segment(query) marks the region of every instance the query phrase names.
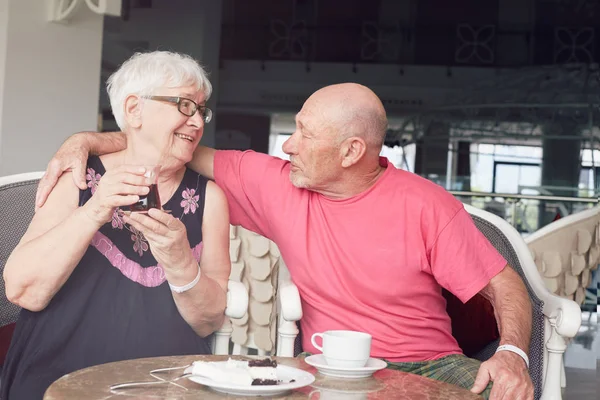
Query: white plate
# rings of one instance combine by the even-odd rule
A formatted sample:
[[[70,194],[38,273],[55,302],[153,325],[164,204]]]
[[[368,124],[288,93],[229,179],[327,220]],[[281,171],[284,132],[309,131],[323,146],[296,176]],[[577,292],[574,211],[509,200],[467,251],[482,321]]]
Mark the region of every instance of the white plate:
[[[287,383],[283,383],[276,385],[267,385],[245,386],[236,385],[229,383],[217,382],[205,377],[197,375],[190,376],[188,379],[199,384],[207,386],[216,391],[239,396],[275,396],[286,393],[291,390],[301,388],[312,384],[315,379],[314,375],[308,372],[295,368],[283,365],[277,365],[276,369],[277,379],[284,381],[296,380],[295,382]],[[215,362],[215,364],[225,364],[228,362],[224,361],[222,362]],[[186,373],[192,372],[186,369]]]
[[[371,376],[375,372],[387,367],[387,363],[382,360],[374,358],[369,358],[365,367],[339,367],[329,366],[322,354],[317,354],[305,358],[305,362],[313,367],[317,368],[318,372],[324,375],[329,376],[343,378],[363,378]]]

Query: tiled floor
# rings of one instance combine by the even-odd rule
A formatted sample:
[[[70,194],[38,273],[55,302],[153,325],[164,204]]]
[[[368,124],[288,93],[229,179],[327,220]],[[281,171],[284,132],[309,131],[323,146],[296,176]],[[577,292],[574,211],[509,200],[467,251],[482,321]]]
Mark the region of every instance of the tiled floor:
[[[595,400],[599,398],[598,377],[600,354],[600,331],[598,327],[597,313],[591,313],[584,312],[580,332],[570,344],[565,354],[565,359],[567,386],[564,398],[566,400]]]
[[[563,399],[566,400],[598,400],[598,377],[595,369],[589,369],[567,368],[566,371],[566,375],[568,384]]]

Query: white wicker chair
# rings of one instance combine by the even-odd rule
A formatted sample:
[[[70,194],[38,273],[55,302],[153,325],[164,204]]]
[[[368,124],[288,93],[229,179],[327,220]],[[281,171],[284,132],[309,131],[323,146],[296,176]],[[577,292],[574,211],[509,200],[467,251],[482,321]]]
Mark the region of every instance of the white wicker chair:
[[[546,287],[539,273],[529,248],[519,233],[505,220],[493,214],[465,204],[465,208],[472,217],[475,224],[478,228],[505,258],[512,267],[518,272],[525,282],[532,302],[533,320],[533,327],[529,354],[530,362],[530,374],[535,387],[535,399],[550,400],[557,400],[562,398],[561,389],[561,382],[565,382],[562,376],[562,357],[566,349],[566,341],[576,335],[581,324],[581,311],[579,306],[573,301],[552,294]],[[493,354],[496,346],[492,345],[488,350],[489,355]]]
[[[33,172],[0,177],[0,225],[2,229],[0,233],[0,274],[2,273],[7,260],[28,227],[34,213],[35,196],[39,180],[44,172]],[[248,294],[244,286],[238,282],[229,281],[227,297],[227,304],[226,315],[231,318],[239,318],[246,314],[248,306]],[[20,311],[19,307],[9,302],[5,293],[4,279],[0,279],[0,327],[16,322]],[[219,331],[215,332],[213,347],[213,354],[228,354],[231,332],[229,320],[227,320]]]

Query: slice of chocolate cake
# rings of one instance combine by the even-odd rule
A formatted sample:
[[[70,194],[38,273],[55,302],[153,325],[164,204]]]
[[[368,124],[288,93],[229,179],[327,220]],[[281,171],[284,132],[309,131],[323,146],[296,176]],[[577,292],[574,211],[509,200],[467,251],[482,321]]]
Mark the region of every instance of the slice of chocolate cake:
[[[280,381],[277,376],[277,362],[270,358],[258,359],[246,361],[230,359],[226,362],[211,362],[197,361],[193,363],[192,374],[206,377],[216,382],[226,382],[241,386],[276,385],[289,382]]]
[[[264,358],[266,359],[249,360],[248,363],[249,372],[253,379],[252,385],[274,385],[279,383],[276,372],[277,362],[270,358]]]

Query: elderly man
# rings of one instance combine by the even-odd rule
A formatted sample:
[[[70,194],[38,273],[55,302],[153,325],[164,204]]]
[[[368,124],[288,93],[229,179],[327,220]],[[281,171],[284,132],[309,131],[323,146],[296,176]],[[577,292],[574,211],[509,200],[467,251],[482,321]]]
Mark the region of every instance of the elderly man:
[[[522,280],[476,228],[461,203],[440,187],[418,176],[396,168],[380,155],[388,120],[383,105],[371,90],[361,85],[348,83],[324,87],[309,97],[296,117],[296,130],[282,148],[290,157],[290,162],[254,152],[222,151],[199,147],[189,167],[216,181],[225,192],[229,203],[231,222],[266,236],[277,243],[301,295],[304,316],[301,322],[304,351],[315,352],[309,340],[313,333],[333,329],[363,330],[373,335],[372,356],[387,359],[392,367],[421,374],[461,386],[494,399],[533,399],[533,387],[528,374],[526,361],[531,331],[531,305]],[[484,363],[465,357],[452,334],[442,286],[465,302],[479,292],[494,305],[503,349]],[[119,133],[103,134],[83,133],[75,135],[66,142],[52,161],[40,186],[38,204],[42,203],[62,171],[72,169],[80,187],[84,187],[82,168],[88,152],[105,153],[122,149],[123,141]]]

